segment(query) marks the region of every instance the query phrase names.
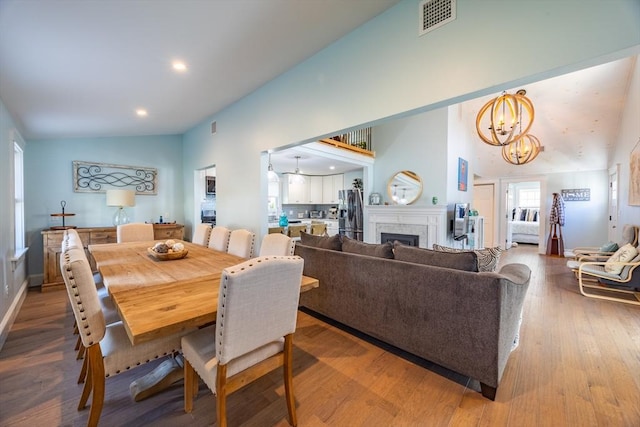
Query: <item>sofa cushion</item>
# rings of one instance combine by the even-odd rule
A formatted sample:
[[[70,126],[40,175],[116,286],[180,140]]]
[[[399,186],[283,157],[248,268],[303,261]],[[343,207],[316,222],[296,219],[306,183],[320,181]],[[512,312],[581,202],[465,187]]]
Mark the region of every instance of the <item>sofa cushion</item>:
[[[488,248],[473,250],[458,249],[434,244],[433,249],[437,251],[448,252],[473,252],[477,255],[478,271],[483,272],[494,272],[498,264],[502,249],[499,247]]]
[[[624,263],[629,262],[638,255],[638,251],[635,247],[628,243],[617,250],[606,262],[604,266],[605,271],[609,273],[618,274],[622,272],[624,265],[616,263]]]
[[[342,239],[342,251],[345,252],[382,258],[392,259],[394,258],[393,245],[390,241],[383,244],[372,244],[359,241],[343,236]]]
[[[314,247],[338,251],[342,251],[342,243],[340,235],[328,236],[320,236],[309,234],[305,232],[300,232],[300,240],[303,245]]]
[[[461,252],[457,253],[451,252],[444,252],[408,246],[396,241],[394,244],[394,258],[397,260],[439,267],[449,268],[466,271],[478,272],[477,261],[477,255],[473,252]]]

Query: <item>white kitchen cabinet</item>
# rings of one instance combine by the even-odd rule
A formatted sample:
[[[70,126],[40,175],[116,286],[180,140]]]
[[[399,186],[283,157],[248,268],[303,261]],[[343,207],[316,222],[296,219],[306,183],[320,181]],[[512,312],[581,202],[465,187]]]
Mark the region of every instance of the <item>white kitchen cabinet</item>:
[[[284,174],[284,181],[282,185],[283,193],[283,204],[303,204],[308,202],[308,190],[309,186],[308,181],[306,176],[304,182],[291,182],[290,177],[291,174]]]
[[[344,189],[344,181],[343,183],[344,175],[342,174],[338,174],[334,175],[328,175],[323,177],[323,183],[322,204],[338,204],[338,191]]]
[[[305,176],[308,187],[308,204],[321,204],[323,201],[323,176]]]

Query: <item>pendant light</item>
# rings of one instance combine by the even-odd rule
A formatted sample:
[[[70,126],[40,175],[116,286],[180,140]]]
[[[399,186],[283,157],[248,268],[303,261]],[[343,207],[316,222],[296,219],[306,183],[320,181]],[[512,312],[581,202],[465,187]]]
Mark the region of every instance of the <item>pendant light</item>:
[[[299,160],[301,156],[295,156],[296,160],[296,168],[294,174],[290,175],[289,178],[289,183],[292,184],[304,184],[305,182],[304,175],[303,177],[300,173],[299,166]]]
[[[485,143],[495,146],[504,146],[518,140],[529,131],[533,122],[535,114],[532,102],[526,96],[526,90],[522,89],[517,91],[514,95],[504,92],[499,96],[486,103],[480,110],[476,119],[476,129],[479,136]],[[488,135],[484,133],[487,128],[489,130]]]
[[[279,178],[276,172],[274,171],[273,166],[271,162],[271,153],[269,153],[269,157],[268,172],[267,177],[268,175],[268,182],[279,182]]]

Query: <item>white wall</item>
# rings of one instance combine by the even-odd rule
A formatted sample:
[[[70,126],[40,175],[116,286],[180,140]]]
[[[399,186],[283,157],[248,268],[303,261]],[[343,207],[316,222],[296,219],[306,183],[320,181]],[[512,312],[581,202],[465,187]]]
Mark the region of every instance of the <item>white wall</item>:
[[[439,204],[447,204],[447,108],[441,108],[436,110],[390,121],[374,127],[373,132],[373,143],[376,152],[374,184],[374,190],[380,193],[383,197],[383,201],[392,204],[387,191],[387,185],[390,179],[399,171],[408,170],[415,172],[421,177],[423,184],[423,191],[421,197],[412,205],[432,205],[431,198],[436,195],[439,199]]]
[[[364,125],[374,125],[381,119],[431,110],[514,86],[546,78],[629,55],[640,43],[640,2],[624,0],[590,2],[587,8],[581,0],[568,0],[560,2],[502,1],[458,1],[457,20],[425,36],[417,37],[417,0],[405,0],[243,99],[197,126],[185,135],[184,167],[185,181],[190,180],[195,169],[216,163],[219,186],[217,195],[219,224],[232,227],[240,226],[259,231],[266,220],[266,156],[263,160],[259,154],[267,149],[313,140]],[[496,61],[496,45],[510,56],[507,61]],[[210,135],[211,120],[217,120],[217,134]],[[193,201],[185,200],[186,209],[192,209]],[[193,219],[193,212],[187,211],[184,217]],[[490,25],[498,15],[500,25]],[[188,184],[184,191],[188,194],[193,184]],[[521,30],[526,18],[526,31]]]
[[[616,143],[614,152],[609,163],[609,167],[620,164],[619,187],[619,207],[620,211],[617,241],[621,238],[622,226],[625,224],[631,224],[640,225],[640,206],[632,206],[628,205],[629,199],[630,167],[630,154],[636,144],[640,144],[640,64],[636,62],[633,72],[632,80],[629,88],[627,102],[625,108],[625,113],[620,124],[620,131]]]
[[[0,349],[6,339],[8,332],[19,309],[26,291],[26,262],[24,257],[14,268],[11,260],[14,256],[15,243],[14,208],[14,138],[24,150],[24,143],[19,136],[19,132],[15,123],[1,99],[0,101],[0,182],[4,183],[0,187],[0,333]]]

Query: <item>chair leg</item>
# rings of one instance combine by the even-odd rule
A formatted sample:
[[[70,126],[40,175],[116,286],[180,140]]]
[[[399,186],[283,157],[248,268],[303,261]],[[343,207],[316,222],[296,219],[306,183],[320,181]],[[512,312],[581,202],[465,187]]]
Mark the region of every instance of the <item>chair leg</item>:
[[[82,341],[80,336],[78,333],[78,335],[75,346],[74,350],[77,351],[79,351],[83,344],[82,345]]]
[[[217,368],[216,389],[216,397],[217,427],[227,427],[226,406],[226,375],[227,369],[226,365],[222,365],[218,364]]]
[[[79,349],[78,350],[77,354],[76,359],[79,360],[83,358],[85,354],[85,349],[84,345],[81,344]]]
[[[188,413],[192,412],[193,407],[193,403],[196,393],[194,385],[194,382],[196,382],[196,375],[195,371],[187,359],[184,359],[184,410]]]
[[[296,427],[297,425],[297,421],[295,401],[293,390],[293,334],[285,335],[284,352],[284,361],[283,365],[285,393],[289,418],[289,422],[291,426]]]
[[[92,394],[93,394],[88,422],[88,426],[97,426],[100,417],[104,402],[105,392],[105,377],[104,364],[101,351],[99,344],[95,344],[87,349],[87,356],[90,360],[89,361],[90,376],[92,379]]]
[[[79,375],[77,383],[80,384],[84,382],[86,378],[87,374],[88,362],[88,358],[84,358],[83,360],[83,364]]]
[[[77,410],[81,410],[85,408],[91,392],[93,382],[91,366],[90,367],[91,362],[87,358],[85,358],[87,365],[87,372],[85,377],[85,381]]]

